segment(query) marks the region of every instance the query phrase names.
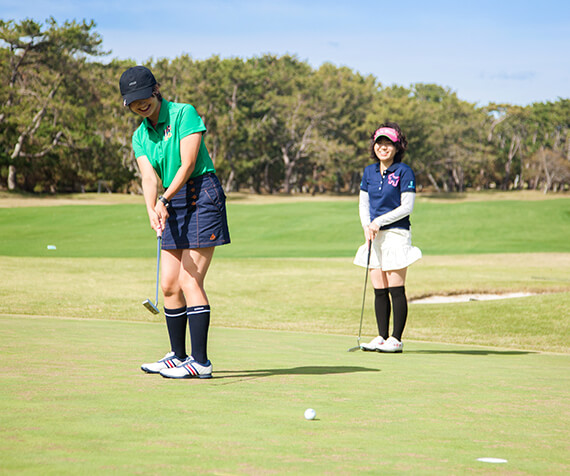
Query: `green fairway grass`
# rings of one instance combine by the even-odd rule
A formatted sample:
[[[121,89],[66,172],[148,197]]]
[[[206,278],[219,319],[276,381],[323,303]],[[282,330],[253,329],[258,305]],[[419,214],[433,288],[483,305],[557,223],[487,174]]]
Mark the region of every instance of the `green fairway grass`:
[[[425,296],[455,293],[484,293],[521,291],[539,293],[535,296],[504,300],[445,304],[411,304],[405,338],[455,343],[482,343],[519,348],[570,352],[568,333],[570,309],[570,254],[528,254],[506,255],[474,255],[447,257],[425,257],[410,269],[407,289],[410,300]],[[224,259],[214,259],[206,281],[209,298],[213,307],[213,324],[218,326],[345,334],[357,334],[360,315],[365,270],[345,259],[301,258],[277,259]],[[156,259],[66,258],[29,258],[1,257],[0,272],[9,278],[0,287],[3,312],[24,316],[59,316],[117,320],[158,321],[164,318],[148,312],[140,303],[147,298],[154,300]],[[373,336],[375,332],[372,289],[369,285],[363,328],[363,336]],[[158,305],[162,309],[162,296]]]
[[[3,315],[0,320],[3,371],[0,377],[1,438],[0,473],[7,474],[396,474],[569,474],[568,445],[569,438],[568,399],[570,356],[482,347],[419,343],[408,343],[403,355],[345,351],[354,342],[345,336],[238,329],[213,328],[209,346],[214,364],[213,380],[168,380],[139,371],[140,362],[153,360],[165,350],[163,324],[47,318],[22,319]],[[509,462],[498,466],[476,461],[481,457],[505,458]],[[316,421],[306,421],[302,414],[309,406],[317,411]]]
[[[425,254],[408,272],[406,291],[410,304],[402,355],[346,351],[357,344],[365,270],[352,264],[354,253],[363,240],[355,198],[321,199],[232,196],[228,204],[232,244],[217,249],[205,283],[212,309],[209,354],[215,367],[213,380],[170,380],[140,372],[140,364],[160,359],[169,349],[164,316],[148,313],[141,301],[155,296],[156,244],[141,197],[83,196],[15,200],[0,193],[0,360],[4,366],[0,380],[0,474],[233,474],[569,474],[570,392],[570,199],[523,194],[485,194],[445,198],[419,195],[413,217],[413,241]],[[525,292],[531,296],[496,300],[430,304],[414,302],[425,296]],[[376,336],[372,288],[368,281],[361,340]],[[481,457],[505,458],[508,464],[490,464],[477,461]],[[311,406],[317,413],[316,421],[305,421],[303,411]]]
[[[570,199],[562,198],[539,201],[494,201],[470,202],[418,200],[412,217],[413,241],[427,255],[448,255],[477,253],[570,252]],[[155,245],[154,233],[149,227],[145,206],[134,204],[0,208],[0,256],[119,257],[131,258],[151,256]],[[352,257],[357,247],[365,241],[358,217],[357,200],[342,199],[327,201],[283,201],[251,205],[235,201],[229,201],[228,208],[232,244],[221,248],[218,254],[222,257],[240,258],[303,257]],[[56,245],[56,252],[48,250],[47,245]]]

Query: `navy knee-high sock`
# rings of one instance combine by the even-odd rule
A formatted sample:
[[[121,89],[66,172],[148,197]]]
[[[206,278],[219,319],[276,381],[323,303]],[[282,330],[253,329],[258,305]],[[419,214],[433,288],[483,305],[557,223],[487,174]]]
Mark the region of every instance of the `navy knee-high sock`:
[[[186,350],[186,336],[187,308],[185,306],[177,309],[170,309],[164,308],[168,332],[170,340],[172,352],[181,360],[187,357]]]
[[[394,287],[388,288],[392,298],[393,314],[393,318],[394,322],[392,335],[400,341],[403,333],[407,318],[408,310],[407,299],[405,293],[405,286]]]
[[[210,305],[203,305],[199,306],[188,307],[187,311],[192,351],[192,356],[194,360],[201,364],[205,364],[208,360],[207,351],[207,340],[210,321]]]
[[[374,305],[375,309],[375,313],[379,335],[386,339],[388,338],[388,333],[390,317],[391,307],[389,292],[387,288],[378,289],[374,288],[375,297],[375,301]]]

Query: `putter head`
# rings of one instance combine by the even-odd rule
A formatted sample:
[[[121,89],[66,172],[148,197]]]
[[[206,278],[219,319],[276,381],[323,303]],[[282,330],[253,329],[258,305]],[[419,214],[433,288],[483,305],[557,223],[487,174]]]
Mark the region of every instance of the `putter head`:
[[[349,349],[348,348],[348,352],[354,352],[358,350],[361,350],[360,341],[360,335],[357,340],[357,346],[353,347]]]
[[[151,313],[155,314],[159,314],[160,312],[156,305],[152,303],[149,299],[146,300],[142,302],[143,306],[147,308]]]

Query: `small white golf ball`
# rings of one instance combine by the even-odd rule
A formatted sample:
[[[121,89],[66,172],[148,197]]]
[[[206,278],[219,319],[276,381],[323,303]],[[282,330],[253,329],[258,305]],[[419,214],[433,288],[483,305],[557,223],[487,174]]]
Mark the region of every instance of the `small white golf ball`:
[[[305,419],[310,420],[311,420],[315,419],[316,415],[316,413],[314,409],[310,408],[306,410],[305,409],[304,415]]]

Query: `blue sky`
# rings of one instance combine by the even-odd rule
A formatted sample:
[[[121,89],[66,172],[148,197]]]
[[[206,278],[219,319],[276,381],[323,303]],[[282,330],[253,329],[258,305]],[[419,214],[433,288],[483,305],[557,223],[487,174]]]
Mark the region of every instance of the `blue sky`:
[[[495,101],[524,105],[570,97],[570,0],[493,0],[398,0],[389,1],[283,0],[270,1],[252,0],[173,0],[167,1],[87,0],[0,0],[0,17],[4,20],[30,18],[42,22],[51,15],[61,24],[65,20],[94,20],[104,48],[113,52],[106,58],[133,59],[140,63],[152,58],[174,58],[184,53],[198,60],[212,56],[249,58],[267,53],[279,55],[292,54],[316,68],[326,61],[365,74],[373,74],[385,87],[394,84],[406,87],[414,83],[435,83],[451,89],[462,99],[480,105]]]

